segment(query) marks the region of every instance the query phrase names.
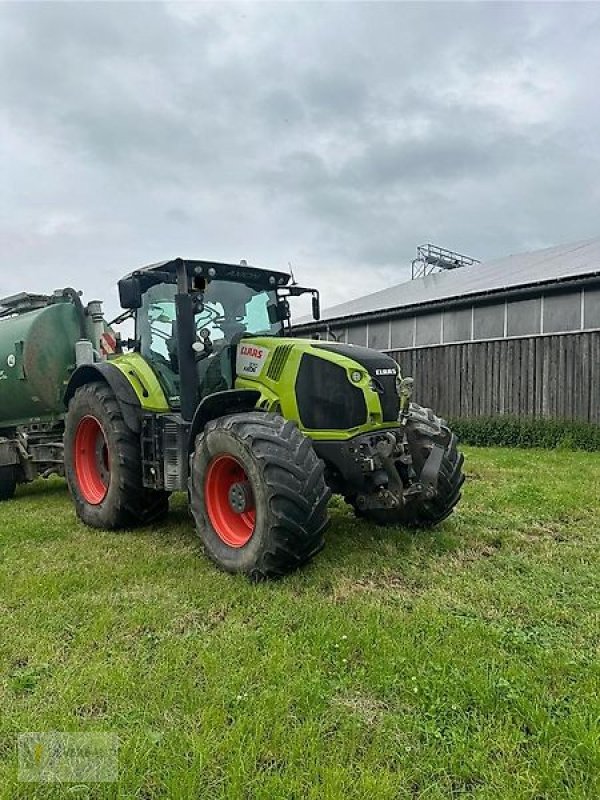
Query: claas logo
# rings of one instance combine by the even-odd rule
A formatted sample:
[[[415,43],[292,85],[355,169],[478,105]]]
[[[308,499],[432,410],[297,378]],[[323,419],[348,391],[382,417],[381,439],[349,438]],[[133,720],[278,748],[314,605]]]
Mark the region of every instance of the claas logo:
[[[242,345],[240,351],[242,356],[244,355],[256,358],[262,358],[263,354],[263,350],[259,347],[248,345]]]

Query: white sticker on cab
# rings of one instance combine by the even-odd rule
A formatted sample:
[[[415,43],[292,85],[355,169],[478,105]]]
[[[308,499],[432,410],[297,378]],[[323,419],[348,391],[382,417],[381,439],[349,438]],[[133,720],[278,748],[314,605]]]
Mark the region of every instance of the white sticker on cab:
[[[256,377],[260,374],[270,352],[268,348],[242,342],[238,344],[237,351],[236,366],[237,376]]]

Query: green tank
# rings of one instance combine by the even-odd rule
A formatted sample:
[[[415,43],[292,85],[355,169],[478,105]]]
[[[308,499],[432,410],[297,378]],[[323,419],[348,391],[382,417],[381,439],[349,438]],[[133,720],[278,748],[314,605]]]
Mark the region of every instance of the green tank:
[[[117,341],[102,315],[101,303],[95,301],[83,307],[78,291],[64,288],[49,296],[23,293],[0,301],[0,501],[11,499],[18,484],[54,474],[64,475],[64,453],[63,440],[65,411],[65,392],[69,379],[76,367],[102,360],[117,347]]]
[[[76,365],[78,348],[86,341],[90,353],[99,348],[97,324],[101,324],[100,335],[105,328],[99,304],[93,304],[84,310],[77,292],[67,289],[48,296],[23,294],[0,301],[0,431],[34,423],[52,422],[64,415],[64,394],[68,380]]]

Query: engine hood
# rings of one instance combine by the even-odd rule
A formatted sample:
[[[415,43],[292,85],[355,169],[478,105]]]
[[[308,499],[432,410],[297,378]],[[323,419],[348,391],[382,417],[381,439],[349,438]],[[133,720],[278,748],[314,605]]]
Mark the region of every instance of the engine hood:
[[[376,350],[360,346],[341,343],[317,343],[313,342],[312,344],[315,349],[320,349],[336,353],[353,360],[360,364],[373,377],[379,379],[383,377],[392,377],[394,381],[399,372],[398,364],[389,356]]]
[[[252,388],[264,382],[271,396],[277,396],[286,415],[297,420],[303,429],[314,431],[333,431],[354,429],[367,424],[370,417],[379,417],[379,422],[397,424],[400,406],[398,387],[399,366],[391,357],[370,348],[338,343],[292,337],[275,337],[258,336],[243,338],[237,345],[235,362],[236,388]],[[351,376],[355,370],[360,370],[363,376],[357,381]]]

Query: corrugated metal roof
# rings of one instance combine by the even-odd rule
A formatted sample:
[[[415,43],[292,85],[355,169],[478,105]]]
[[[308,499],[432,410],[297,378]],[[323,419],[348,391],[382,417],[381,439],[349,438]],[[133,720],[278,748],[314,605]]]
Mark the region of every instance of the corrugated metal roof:
[[[408,281],[374,293],[324,310],[321,318],[325,321],[356,316],[372,312],[425,304],[491,292],[547,283],[590,275],[600,275],[600,237],[574,243],[555,246],[541,250],[514,255],[468,267],[428,275],[424,278]],[[304,318],[296,324],[307,324],[310,319]]]

